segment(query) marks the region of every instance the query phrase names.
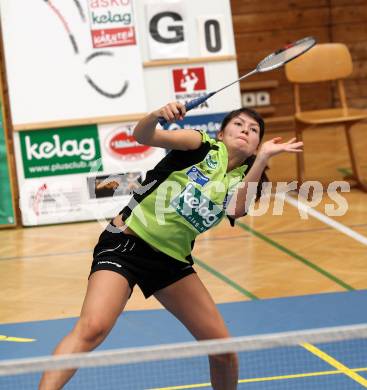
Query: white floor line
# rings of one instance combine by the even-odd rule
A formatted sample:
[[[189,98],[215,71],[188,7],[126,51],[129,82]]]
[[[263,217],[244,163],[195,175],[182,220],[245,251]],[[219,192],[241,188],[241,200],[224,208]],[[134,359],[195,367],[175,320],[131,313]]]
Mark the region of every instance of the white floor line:
[[[311,216],[315,218],[337,230],[346,235],[363,244],[367,246],[367,237],[362,235],[358,233],[341,223],[336,221],[329,217],[310,207],[301,201],[290,196],[285,193],[285,202],[307,213]]]

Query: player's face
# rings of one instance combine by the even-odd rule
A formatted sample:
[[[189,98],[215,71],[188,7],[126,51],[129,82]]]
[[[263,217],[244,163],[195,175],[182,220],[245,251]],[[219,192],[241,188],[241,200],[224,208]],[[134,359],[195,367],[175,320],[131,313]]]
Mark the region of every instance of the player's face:
[[[260,142],[260,127],[256,120],[245,114],[241,113],[236,117],[232,119],[227,125],[223,131],[218,134],[218,139],[224,142],[227,147],[238,150],[242,151],[247,157],[254,154]]]

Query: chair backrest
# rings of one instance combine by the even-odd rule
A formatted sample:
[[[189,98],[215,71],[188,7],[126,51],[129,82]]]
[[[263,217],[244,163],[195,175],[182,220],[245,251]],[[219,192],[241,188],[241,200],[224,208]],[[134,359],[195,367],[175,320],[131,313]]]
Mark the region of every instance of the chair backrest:
[[[346,78],[352,73],[353,65],[350,53],[346,45],[339,43],[325,43],[315,45],[314,47],[304,54],[285,65],[286,76],[289,81],[295,83],[307,83],[328,81]]]

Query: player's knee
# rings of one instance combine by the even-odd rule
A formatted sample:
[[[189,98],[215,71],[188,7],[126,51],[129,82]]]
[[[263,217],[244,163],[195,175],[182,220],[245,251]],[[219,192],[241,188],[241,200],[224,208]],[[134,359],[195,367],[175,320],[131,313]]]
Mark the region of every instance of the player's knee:
[[[100,318],[94,317],[86,317],[79,320],[77,325],[75,329],[79,337],[84,341],[88,343],[93,343],[102,341],[106,337],[110,330],[111,326],[107,322]]]

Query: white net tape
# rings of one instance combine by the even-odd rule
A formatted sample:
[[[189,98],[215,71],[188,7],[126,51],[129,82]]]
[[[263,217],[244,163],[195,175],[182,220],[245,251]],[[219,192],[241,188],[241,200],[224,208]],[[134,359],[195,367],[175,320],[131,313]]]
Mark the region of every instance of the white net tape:
[[[66,355],[40,357],[25,359],[19,359],[4,361],[0,361],[0,375],[10,375],[51,370],[101,366],[136,363],[160,360],[166,360],[189,357],[212,355],[230,352],[250,351],[297,345],[304,342],[315,343],[335,342],[359,338],[367,338],[367,325],[352,325],[354,326],[337,327],[271,334],[264,335],[239,337],[222,340],[213,340],[162,345],[147,347],[132,348]]]

